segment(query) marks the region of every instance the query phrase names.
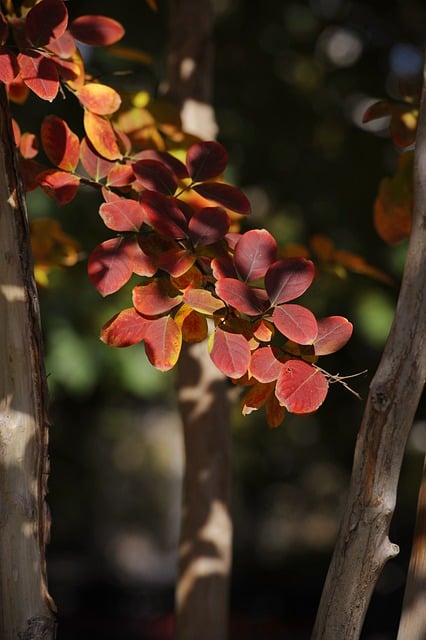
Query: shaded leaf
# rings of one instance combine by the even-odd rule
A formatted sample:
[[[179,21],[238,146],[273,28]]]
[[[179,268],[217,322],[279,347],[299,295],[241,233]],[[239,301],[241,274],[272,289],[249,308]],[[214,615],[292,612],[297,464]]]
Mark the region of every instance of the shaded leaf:
[[[200,270],[194,265],[187,271],[181,276],[177,277],[172,277],[171,281],[174,286],[181,291],[185,291],[189,287],[198,289],[203,286],[204,281],[204,277]]]
[[[78,40],[86,44],[94,46],[106,46],[114,44],[122,38],[125,32],[123,26],[118,22],[112,18],[100,15],[83,15],[72,21],[69,28],[73,36]]]
[[[289,412],[297,414],[305,414],[315,412],[324,401],[328,391],[328,383],[324,375],[317,369],[301,360],[287,360],[281,370],[276,385],[275,393],[278,400]]]
[[[140,204],[134,200],[126,198],[122,198],[119,200],[115,200],[111,202],[107,202],[102,204],[99,209],[99,214],[107,227],[115,231],[138,231],[142,225],[144,220],[144,213]]]
[[[39,151],[39,147],[37,138],[34,134],[26,132],[21,136],[19,144],[19,148],[21,155],[25,158],[29,159],[33,158],[37,156]]]
[[[203,181],[215,178],[224,172],[228,161],[228,155],[225,148],[217,142],[211,141],[203,141],[193,145],[188,149],[186,157],[186,165],[190,176],[194,182]]]
[[[178,179],[187,179],[189,176],[186,166],[178,159],[174,156],[167,152],[159,151],[155,149],[146,149],[137,154],[138,161],[141,160],[155,160],[160,162],[166,166]]]
[[[226,255],[227,256],[220,256],[212,259],[211,263],[211,267],[213,275],[216,280],[223,278],[229,278],[238,279],[238,275],[235,268],[234,263],[230,256]]]
[[[162,194],[154,191],[146,190],[141,193],[140,202],[143,208],[146,222],[151,226],[159,233],[169,237],[178,239],[186,237],[187,233],[187,222],[185,217],[177,205],[171,200]]]
[[[46,194],[53,199],[60,205],[65,205],[72,201],[77,193],[80,183],[80,178],[76,175],[59,170],[52,169],[44,171],[37,176],[37,182]]]
[[[195,212],[189,221],[188,228],[191,239],[194,245],[210,245],[222,239],[229,230],[230,220],[228,215],[225,210],[219,207],[207,207]]]
[[[120,237],[107,240],[96,247],[89,257],[88,266],[88,274],[92,283],[102,296],[109,295],[119,290],[130,278],[133,272],[134,250],[135,252],[134,242],[129,242],[125,238]]]
[[[241,399],[241,409],[243,415],[248,415],[262,407],[267,401],[273,392],[275,386],[274,382],[265,383],[258,382],[251,386],[249,390]]]
[[[17,59],[16,54],[7,47],[1,46],[0,49],[0,81],[6,84],[11,83],[17,75],[19,71],[19,67]]]
[[[110,121],[104,117],[91,112],[85,109],[84,116],[84,126],[87,137],[97,153],[107,160],[114,160],[121,159],[122,155],[119,148],[114,130]]]
[[[208,332],[208,325],[205,317],[184,303],[178,310],[174,318],[175,321],[181,329],[183,341],[190,343],[195,343],[200,342],[207,338]]]
[[[177,179],[175,175],[166,164],[154,159],[144,159],[133,163],[132,168],[139,183],[146,189],[153,191],[157,191],[166,195],[173,195],[175,192],[178,185]]]
[[[181,249],[173,248],[163,253],[160,257],[158,263],[159,268],[164,270],[172,276],[178,278],[182,276],[192,267],[196,260],[196,256],[190,251],[186,249]]]
[[[31,8],[26,17],[25,24],[25,31],[31,43],[36,47],[46,46],[51,40],[55,40],[61,37],[64,33],[67,27],[68,21],[68,14],[66,6],[62,0],[42,0]]]
[[[209,348],[210,356],[213,362],[218,369],[227,376],[233,378],[239,378],[245,374],[248,368],[250,361],[250,349],[248,341],[242,335],[238,334],[230,333],[218,328],[212,335],[209,340]]]
[[[223,278],[216,282],[216,289],[217,295],[230,305],[239,311],[249,316],[256,316],[264,313],[269,305],[265,292],[261,289],[250,287],[245,283],[233,278]]]
[[[100,337],[103,342],[113,347],[125,347],[133,345],[143,340],[146,328],[150,322],[144,318],[132,307],[124,310],[114,316],[103,326]]]
[[[318,329],[318,333],[314,343],[315,355],[325,355],[333,353],[337,351],[345,345],[351,337],[353,329],[353,325],[345,318],[340,316],[329,316],[331,317],[322,318],[317,320]]]
[[[133,182],[135,180],[135,176],[131,166],[126,164],[115,164],[110,170],[107,175],[107,180],[106,182],[107,186],[119,188],[120,187],[130,186]]]
[[[267,423],[270,428],[276,428],[281,424],[284,419],[286,414],[286,410],[284,406],[281,406],[275,394],[272,393],[269,397],[266,403],[265,408],[266,417]]]
[[[24,53],[20,52],[18,55],[18,61],[21,77],[24,83],[40,98],[51,102],[57,95],[59,88],[59,78],[56,66],[51,60],[39,52],[29,50]]]
[[[244,233],[238,241],[235,247],[234,258],[234,262],[240,276],[246,281],[252,281],[264,277],[267,270],[276,259],[277,253],[277,243],[271,234],[264,229],[259,230],[251,230]]]
[[[288,258],[276,261],[268,270],[265,276],[265,287],[270,300],[273,305],[281,304],[294,299],[300,296],[308,289],[312,282],[315,274],[315,269],[312,262],[303,258]]]
[[[180,293],[172,287],[168,281],[164,278],[156,278],[147,284],[135,286],[132,293],[132,300],[135,307],[139,313],[148,316],[154,316],[167,313],[177,306],[182,302],[182,297]]]
[[[154,367],[162,371],[166,371],[172,368],[176,363],[179,357],[182,343],[182,333],[176,322],[169,316],[166,316],[150,321],[144,334],[144,342],[146,354],[149,360]]]
[[[238,213],[246,215],[246,214],[250,213],[251,207],[249,200],[247,198],[240,190],[233,186],[228,184],[216,182],[210,182],[194,185],[192,189],[205,198],[225,207],[226,208]]]
[[[76,93],[77,97],[83,106],[83,107],[96,114],[101,115],[108,115],[112,114],[118,110],[121,104],[121,97],[112,87],[99,83],[85,83]]]
[[[76,45],[75,40],[69,31],[65,31],[60,37],[50,41],[48,47],[48,49],[58,56],[63,59],[71,58],[75,54],[76,50]]]
[[[0,12],[0,44],[3,45],[7,40],[9,33],[9,29],[8,22],[2,12]]]
[[[53,115],[50,115],[44,118],[41,127],[41,139],[45,153],[52,164],[66,171],[74,172],[79,162],[80,148],[80,144],[78,136],[74,133],[63,119]]]
[[[87,174],[95,180],[98,181],[107,176],[111,170],[115,167],[114,163],[100,156],[95,150],[88,139],[86,137],[82,139],[80,146],[80,160]]]
[[[313,313],[303,306],[295,304],[283,304],[275,308],[272,317],[272,321],[277,329],[290,340],[303,345],[312,344],[317,336],[318,332],[317,322]]]

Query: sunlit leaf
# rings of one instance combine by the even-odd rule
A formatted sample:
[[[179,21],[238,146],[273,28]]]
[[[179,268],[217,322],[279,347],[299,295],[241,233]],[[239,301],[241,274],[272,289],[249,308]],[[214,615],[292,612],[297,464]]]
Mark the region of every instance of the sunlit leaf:
[[[117,111],[121,104],[121,96],[112,87],[99,83],[85,83],[76,93],[77,97],[83,106],[85,108],[94,113],[102,116],[111,114]]]
[[[57,167],[66,171],[74,172],[79,162],[80,148],[80,144],[78,136],[74,133],[63,119],[53,115],[50,115],[44,118],[41,127],[41,139],[45,153],[50,161]]]
[[[104,117],[91,112],[85,109],[84,116],[84,126],[87,137],[97,153],[107,160],[114,160],[121,159],[122,155],[119,148],[114,130],[110,121]]]
[[[191,239],[194,245],[210,245],[222,239],[229,230],[230,220],[228,215],[225,210],[219,207],[207,207],[195,212],[189,221],[188,228]]]
[[[245,215],[250,213],[251,207],[250,203],[246,196],[238,189],[231,185],[219,182],[208,182],[206,183],[198,184],[193,186],[192,189],[205,198],[214,202],[232,211]]]
[[[261,320],[254,330],[253,335],[258,341],[263,342],[269,342],[274,334],[274,328],[271,323],[264,320]]]
[[[125,32],[123,26],[118,22],[112,18],[100,15],[83,15],[72,21],[69,28],[73,36],[79,41],[92,46],[106,46],[114,44],[122,38]]]
[[[190,343],[195,343],[200,342],[207,338],[208,328],[207,319],[201,314],[191,308],[190,306],[183,304],[178,310],[174,318],[175,321],[181,329],[183,341]]]
[[[25,84],[40,98],[51,102],[56,96],[59,90],[59,78],[57,69],[55,65],[51,60],[41,53],[31,50],[18,53],[18,61],[21,77]]]
[[[121,188],[119,187],[129,186],[134,182],[135,176],[131,166],[124,164],[115,164],[110,170],[107,175],[107,180],[106,182],[107,186],[112,187]]]
[[[233,278],[222,278],[216,284],[216,291],[217,295],[230,305],[239,311],[249,316],[255,316],[263,314],[269,305],[266,294],[263,289],[255,288],[249,286],[245,283]]]
[[[13,51],[8,48],[9,47],[0,46],[0,81],[6,84],[10,84],[17,75],[19,71],[19,67],[16,55]]]
[[[252,281],[263,277],[270,266],[276,260],[277,252],[277,243],[271,234],[263,228],[259,230],[251,230],[244,233],[238,241],[235,248],[234,259],[235,265],[241,277],[246,281]]]
[[[19,144],[19,148],[21,155],[25,158],[29,159],[33,158],[37,156],[39,151],[39,147],[37,138],[34,134],[26,132],[22,134]]]
[[[211,141],[203,141],[193,145],[188,149],[186,159],[186,164],[189,174],[194,182],[209,180],[218,176],[223,173],[228,162],[228,155],[225,148],[217,142]]]
[[[65,59],[70,58],[75,54],[76,50],[76,45],[75,40],[69,31],[65,31],[62,36],[53,40],[49,41],[48,49],[54,53],[61,58]]]
[[[115,231],[139,231],[144,219],[144,213],[140,204],[134,200],[125,198],[111,202],[107,202],[102,204],[99,209],[99,214],[107,227]]]
[[[249,370],[250,374],[260,382],[265,383],[271,382],[277,379],[281,371],[281,368],[285,365],[276,358],[273,348],[269,346],[261,347],[254,351],[251,357]]]
[[[204,277],[203,275],[197,266],[193,265],[190,269],[180,276],[178,277],[172,277],[171,281],[174,286],[181,291],[185,291],[189,287],[198,289],[203,286],[204,281]]]
[[[214,333],[209,340],[209,348],[210,356],[213,362],[218,369],[227,376],[233,378],[238,378],[244,375],[248,368],[250,361],[250,349],[248,341],[242,335],[227,332],[219,328]]]
[[[53,199],[60,205],[65,205],[72,201],[76,195],[80,184],[80,178],[73,174],[59,170],[50,169],[40,173],[37,177],[37,182],[46,194]]]
[[[147,316],[154,316],[167,313],[177,306],[182,302],[182,295],[170,285],[166,278],[156,278],[147,284],[135,286],[132,293],[133,303],[137,311]]]
[[[312,312],[303,306],[295,304],[283,304],[275,308],[272,317],[272,321],[277,329],[285,336],[289,339],[303,345],[312,344],[317,336],[318,330],[317,322]]]
[[[132,307],[123,310],[108,321],[102,328],[100,337],[103,342],[113,347],[126,347],[140,342],[143,340],[146,328],[150,322],[144,318]]]
[[[184,292],[183,299],[188,306],[204,314],[212,315],[217,311],[224,308],[223,302],[217,298],[210,292],[205,289],[189,288]]]
[[[144,341],[145,349],[148,359],[154,367],[162,371],[166,371],[172,368],[176,363],[179,357],[182,343],[182,334],[181,330],[175,321],[169,316],[165,316],[151,321],[150,322],[144,333]]]
[[[107,176],[111,170],[115,167],[116,164],[100,156],[95,150],[88,139],[86,137],[82,139],[80,146],[80,159],[83,166],[88,175],[97,181],[98,181]]]
[[[301,360],[287,360],[281,370],[276,385],[275,393],[278,400],[289,412],[297,414],[305,414],[315,412],[324,401],[328,391],[328,382],[322,372],[312,366]]]
[[[312,262],[303,258],[286,258],[275,262],[268,270],[265,276],[265,287],[272,305],[277,305],[294,299],[302,295],[308,289],[312,282],[315,274],[315,269]]]
[[[332,316],[323,318],[317,320],[318,329],[318,333],[314,343],[315,355],[325,355],[336,352],[346,344],[352,335],[353,326],[346,318],[339,316]]]
[[[133,272],[133,265],[135,248],[133,237],[130,241],[122,237],[110,239],[97,246],[91,254],[88,263],[88,271],[89,277],[92,283],[102,296],[110,295],[121,288],[130,278]]]
[[[28,37],[32,44],[37,47],[48,45],[50,41],[60,38],[65,32],[68,22],[68,12],[63,0],[42,0],[33,6],[26,16],[25,25],[25,30]]]

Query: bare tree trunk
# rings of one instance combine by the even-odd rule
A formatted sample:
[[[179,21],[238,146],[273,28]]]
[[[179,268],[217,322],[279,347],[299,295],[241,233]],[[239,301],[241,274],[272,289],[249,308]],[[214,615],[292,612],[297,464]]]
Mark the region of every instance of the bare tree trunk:
[[[380,364],[372,382],[356,446],[350,490],[346,509],[324,588],[312,638],[316,640],[359,639],[367,608],[376,582],[386,562],[398,553],[398,547],[389,541],[388,532],[395,506],[397,486],[407,439],[425,382],[426,374],[426,110],[425,84],[422,94],[416,142],[414,176],[414,207],[413,224],[401,289],[392,327]]]
[[[206,343],[184,346],[178,367],[178,395],[183,423],[185,458],[181,531],[179,553],[179,571],[176,594],[178,640],[225,640],[227,636],[229,575],[231,562],[232,524],[230,513],[230,404],[227,395],[227,382],[208,357]],[[212,41],[213,13],[210,0],[171,0],[170,5],[170,44],[168,60],[168,81],[167,96],[180,107],[184,131],[205,139],[213,139],[218,132],[211,103],[212,83]]]
[[[425,458],[417,508],[417,517],[412,550],[405,592],[402,612],[397,640],[424,640],[426,636],[426,456]]]
[[[9,111],[5,89],[0,85],[0,293],[0,464],[0,639],[5,640],[52,640],[55,636],[54,605],[47,591],[45,568],[45,543],[48,536],[49,520],[45,501],[47,470],[47,402],[38,299],[33,277],[25,199],[16,158]]]

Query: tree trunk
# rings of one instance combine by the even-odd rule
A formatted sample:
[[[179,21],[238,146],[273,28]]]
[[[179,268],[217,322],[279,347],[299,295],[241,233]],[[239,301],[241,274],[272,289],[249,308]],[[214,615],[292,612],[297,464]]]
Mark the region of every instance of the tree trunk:
[[[426,636],[426,456],[425,458],[417,508],[417,516],[414,537],[401,618],[397,640],[424,640]]]
[[[348,502],[324,588],[312,638],[326,640],[341,638],[352,640],[359,638],[367,609],[375,584],[386,562],[398,553],[398,547],[389,541],[388,532],[395,505],[398,480],[407,439],[425,382],[426,374],[426,110],[425,84],[421,101],[416,143],[414,175],[414,203],[413,224],[402,284],[392,327],[377,371],[371,384],[370,391],[356,446]]]
[[[52,640],[55,636],[54,605],[47,591],[45,568],[45,544],[48,536],[49,518],[45,501],[47,470],[47,398],[37,292],[33,277],[25,199],[16,157],[9,110],[4,84],[0,88],[0,244],[0,314],[1,322],[0,345],[0,616],[0,639],[5,640]]]
[[[227,636],[229,575],[231,562],[232,524],[230,513],[231,442],[230,435],[230,404],[227,395],[227,382],[208,357],[206,343],[184,346],[178,366],[178,395],[183,424],[185,456],[182,508],[182,518],[179,553],[179,572],[176,593],[177,632],[179,640],[225,640]],[[170,5],[170,43],[168,59],[168,78],[167,97],[180,107],[184,131],[210,140],[216,136],[217,128],[211,103],[212,85],[212,41],[213,13],[210,0],[171,0]]]

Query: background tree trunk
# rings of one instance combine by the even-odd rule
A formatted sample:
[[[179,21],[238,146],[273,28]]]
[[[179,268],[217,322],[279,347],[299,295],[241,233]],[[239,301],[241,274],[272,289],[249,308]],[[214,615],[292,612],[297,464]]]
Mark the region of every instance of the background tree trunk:
[[[1,321],[0,344],[0,634],[1,640],[52,640],[55,635],[54,606],[47,590],[45,570],[45,543],[48,536],[49,520],[45,501],[47,470],[47,399],[37,291],[34,283],[24,193],[17,164],[9,111],[4,85],[0,84],[0,91],[0,245],[0,315]]]
[[[178,366],[178,395],[183,424],[185,456],[182,508],[182,520],[179,553],[179,572],[176,592],[177,630],[179,640],[225,640],[227,636],[229,575],[231,562],[232,524],[230,513],[230,404],[227,395],[227,382],[211,361],[205,343],[189,346],[185,344]],[[210,140],[216,136],[217,128],[211,103],[213,68],[213,50],[211,37],[213,25],[213,12],[210,0],[173,0],[170,4],[170,42],[168,60],[168,78],[167,97],[180,107],[184,131]]]
[[[425,382],[426,373],[426,108],[425,83],[421,100],[416,142],[414,176],[414,207],[413,224],[402,284],[392,327],[377,371],[372,382],[356,446],[348,502],[324,588],[312,639],[333,640],[340,638],[351,640],[359,638],[367,609],[376,582],[386,562],[398,553],[398,547],[389,541],[388,532],[395,506],[397,486],[407,439]]]

